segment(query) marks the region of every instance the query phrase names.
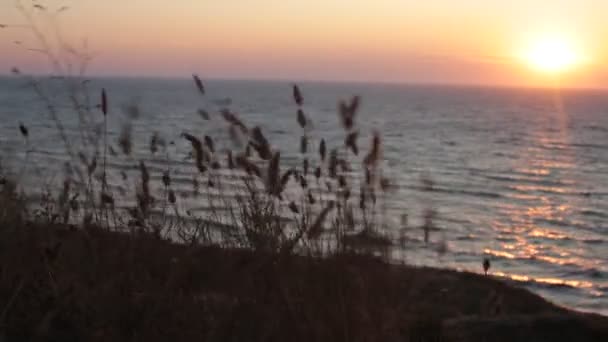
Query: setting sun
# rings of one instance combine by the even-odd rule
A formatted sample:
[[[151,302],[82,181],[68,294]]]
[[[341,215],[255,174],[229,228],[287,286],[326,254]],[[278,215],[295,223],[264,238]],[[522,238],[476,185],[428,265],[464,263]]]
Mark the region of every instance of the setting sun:
[[[121,1],[119,11],[113,1],[74,0],[0,1],[0,74],[6,74],[15,64],[32,73],[48,72],[48,62],[31,32],[24,29],[24,21],[15,3],[21,3],[31,8],[33,19],[42,26],[43,31],[56,32],[53,37],[76,49],[86,41],[93,57],[88,65],[90,74],[106,76],[117,75],[167,77],[172,78],[191,74],[193,69],[212,78],[231,78],[414,83],[552,87],[558,79],[561,86],[580,88],[608,88],[608,28],[605,15],[608,11],[608,1],[604,0],[440,0],[420,1],[270,0],[218,1],[180,0],[178,6],[163,0]],[[70,3],[69,10],[58,10]]]
[[[565,72],[577,66],[582,60],[580,54],[573,45],[564,39],[551,38],[540,40],[531,45],[528,50],[523,56],[526,63],[536,70],[553,74]]]

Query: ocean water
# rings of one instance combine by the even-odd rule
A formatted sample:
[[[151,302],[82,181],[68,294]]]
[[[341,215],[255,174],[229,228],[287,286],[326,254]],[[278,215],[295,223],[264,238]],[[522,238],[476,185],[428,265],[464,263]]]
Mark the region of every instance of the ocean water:
[[[487,256],[492,262],[491,273],[524,286],[561,305],[582,310],[608,314],[608,93],[599,91],[360,84],[302,83],[305,111],[312,122],[311,141],[315,143],[324,138],[334,147],[342,144],[344,136],[337,114],[337,101],[358,94],[362,100],[357,120],[362,135],[359,144],[367,146],[373,129],[383,134],[385,171],[397,189],[387,196],[386,224],[391,229],[400,229],[403,213],[408,215],[406,234],[410,242],[393,255],[412,264],[446,267],[481,272],[481,260]],[[187,143],[178,136],[184,131],[215,136],[221,146],[228,143],[226,127],[217,110],[226,106],[237,112],[246,123],[262,127],[272,145],[281,149],[286,163],[297,163],[301,131],[297,123],[290,82],[206,81],[207,95],[201,98],[190,80],[130,79],[94,79],[90,86],[96,98],[101,86],[107,89],[110,102],[108,142],[115,145],[120,129],[128,120],[121,107],[137,103],[141,114],[133,122],[134,157],[108,162],[109,170],[132,170],[138,159],[146,160],[156,180],[166,164],[165,159],[151,156],[148,145],[153,131],[175,144],[170,163],[175,186],[185,194],[191,187],[192,162],[184,161],[183,151],[189,151]],[[0,78],[0,148],[3,166],[17,172],[30,189],[37,189],[61,179],[61,166],[66,159],[65,148],[49,115],[45,104],[21,78]],[[55,103],[68,135],[77,137],[79,131],[75,116],[60,89],[50,84],[51,101]],[[439,228],[431,233],[429,245],[423,242],[423,213],[430,208],[437,212],[433,223]],[[205,206],[191,198],[182,200],[192,209],[204,213]],[[30,138],[26,143],[19,133],[19,121],[28,126]],[[205,121],[196,113],[199,108],[206,108],[213,120]],[[432,192],[422,185],[421,178],[433,180]],[[445,243],[447,249],[441,254],[435,247]]]

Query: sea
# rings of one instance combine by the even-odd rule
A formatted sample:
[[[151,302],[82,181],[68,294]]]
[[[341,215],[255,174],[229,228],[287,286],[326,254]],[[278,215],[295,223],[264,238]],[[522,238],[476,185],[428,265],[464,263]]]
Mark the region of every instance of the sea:
[[[391,254],[397,262],[483,273],[482,260],[487,257],[491,262],[490,274],[524,287],[562,306],[608,315],[608,92],[599,90],[530,89],[460,86],[301,82],[303,109],[309,121],[310,156],[315,159],[319,139],[324,138],[330,148],[342,146],[345,133],[338,114],[338,102],[360,95],[360,107],[355,119],[362,151],[369,146],[373,131],[382,136],[384,174],[395,187],[383,199],[384,224],[388,230],[404,232],[408,242]],[[281,150],[284,163],[298,164],[301,160],[299,147],[302,130],[296,119],[297,108],[292,97],[292,83],[287,81],[204,80],[205,94],[201,94],[190,79],[118,78],[97,78],[87,82],[91,105],[99,103],[101,87],[106,89],[109,106],[107,141],[119,152],[117,141],[125,125],[132,126],[133,156],[108,161],[108,171],[137,170],[138,160],[144,160],[157,180],[169,164],[174,186],[185,195],[191,188],[192,161],[187,160],[188,144],[180,135],[184,132],[215,137],[218,146],[227,146],[229,140],[225,122],[218,112],[227,107],[249,125],[259,125],[272,146]],[[38,189],[57,184],[62,178],[62,166],[67,160],[66,148],[49,113],[48,104],[52,103],[66,135],[77,140],[79,134],[78,117],[58,80],[41,80],[46,95],[43,99],[32,87],[27,77],[0,77],[0,165],[7,172],[12,171],[33,195]],[[150,137],[155,132],[174,149],[164,157],[152,156],[150,149]],[[425,243],[423,227],[429,209],[433,211],[433,229]],[[180,200],[203,216],[206,207],[194,198]],[[94,110],[92,121],[102,124],[104,117],[100,110]],[[27,140],[20,133],[19,124],[28,128]],[[355,170],[363,157],[351,157]],[[211,119],[205,121],[198,112],[202,108]]]

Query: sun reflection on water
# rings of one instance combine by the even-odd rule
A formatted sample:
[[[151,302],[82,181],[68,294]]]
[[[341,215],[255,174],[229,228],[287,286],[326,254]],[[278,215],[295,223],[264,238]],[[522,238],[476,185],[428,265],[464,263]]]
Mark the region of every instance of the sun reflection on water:
[[[574,244],[564,242],[569,240],[576,241],[576,232],[568,225],[573,225],[573,215],[579,206],[577,196],[562,196],[576,193],[577,182],[572,179],[569,172],[576,167],[576,157],[570,147],[570,117],[565,111],[560,99],[556,97],[555,112],[540,119],[546,121],[544,126],[534,130],[527,135],[532,138],[527,145],[522,147],[513,170],[521,176],[521,181],[509,186],[511,192],[506,200],[498,207],[504,219],[493,221],[492,227],[497,236],[493,245],[484,249],[484,254],[499,259],[509,260],[509,266],[513,263],[541,262],[555,266],[549,268],[543,267],[539,274],[509,274],[498,268],[492,274],[522,282],[534,282],[552,286],[568,286],[578,288],[592,288],[593,282],[569,279],[561,279],[556,275],[567,274],[559,270],[563,267],[572,266],[584,270],[598,267],[597,261],[583,257],[584,253]]]
[[[548,239],[553,240],[562,240],[567,239],[570,237],[568,235],[559,232],[537,227],[532,230],[528,235],[529,237],[540,238]]]
[[[564,286],[581,289],[590,289],[594,287],[593,283],[587,281],[577,280],[566,280],[554,278],[534,278],[529,276],[523,275],[513,274],[509,274],[502,272],[490,272],[494,276],[510,279],[514,281],[521,282],[533,282],[546,285],[555,286]]]

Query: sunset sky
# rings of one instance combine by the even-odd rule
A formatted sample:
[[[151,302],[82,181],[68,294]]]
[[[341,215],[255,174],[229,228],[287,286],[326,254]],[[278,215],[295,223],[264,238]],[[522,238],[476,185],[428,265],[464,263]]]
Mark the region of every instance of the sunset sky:
[[[434,0],[416,1],[394,0],[172,0],[80,0],[76,1],[40,0],[40,4],[54,10],[66,4],[70,9],[57,17],[64,39],[79,47],[85,37],[95,56],[90,72],[95,75],[158,76],[187,76],[194,72],[208,78],[237,78],[307,80],[346,80],[392,82],[454,83],[500,85],[548,85],[558,79],[561,84],[574,87],[608,87],[608,0]],[[42,55],[23,49],[39,47],[30,32],[17,26],[26,22],[15,8],[14,0],[0,0],[0,23],[9,26],[0,30],[0,72],[4,73],[14,65],[31,72],[42,72],[49,69]],[[23,4],[31,7],[32,0],[22,0]],[[23,46],[15,45],[15,40],[23,41]],[[47,34],[53,38],[53,30],[47,29]]]

